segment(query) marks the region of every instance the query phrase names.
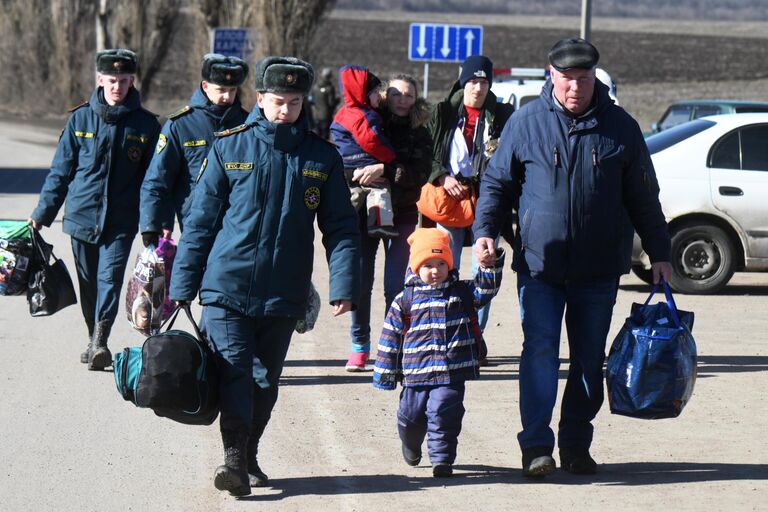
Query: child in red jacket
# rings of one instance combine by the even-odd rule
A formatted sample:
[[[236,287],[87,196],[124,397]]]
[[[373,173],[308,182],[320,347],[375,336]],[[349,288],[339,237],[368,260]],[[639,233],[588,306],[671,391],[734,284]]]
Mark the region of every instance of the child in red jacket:
[[[335,116],[330,129],[332,140],[338,147],[344,162],[345,172],[351,189],[353,206],[359,211],[365,201],[367,212],[367,231],[370,236],[382,238],[395,238],[399,233],[394,227],[394,217],[389,180],[383,176],[387,166],[392,170],[395,153],[389,142],[383,134],[382,119],[376,111],[380,101],[379,90],[382,82],[364,67],[350,65],[340,68],[339,78],[344,104]]]

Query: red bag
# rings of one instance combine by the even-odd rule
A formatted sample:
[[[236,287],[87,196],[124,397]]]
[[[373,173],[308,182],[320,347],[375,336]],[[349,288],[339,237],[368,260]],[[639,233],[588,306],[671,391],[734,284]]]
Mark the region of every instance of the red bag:
[[[443,186],[436,186],[431,183],[427,183],[422,187],[420,197],[416,205],[418,209],[423,215],[444,226],[449,227],[468,227],[473,223],[476,198],[475,192],[472,188],[465,198],[457,200],[448,194],[445,190]]]

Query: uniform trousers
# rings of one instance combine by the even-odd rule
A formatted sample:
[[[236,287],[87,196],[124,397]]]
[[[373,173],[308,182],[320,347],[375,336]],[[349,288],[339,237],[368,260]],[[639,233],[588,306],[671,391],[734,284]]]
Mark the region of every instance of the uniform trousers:
[[[220,361],[220,426],[222,430],[248,429],[262,433],[269,420],[278,396],[278,384],[297,319],[277,316],[248,316],[226,307],[215,305],[208,305],[203,308],[201,327]]]
[[[92,335],[95,323],[106,323],[105,328],[110,329],[116,317],[120,301],[125,271],[134,237],[123,233],[116,233],[108,230],[104,232],[97,243],[89,243],[71,237],[71,242],[79,286],[81,310],[88,328],[89,336]]]

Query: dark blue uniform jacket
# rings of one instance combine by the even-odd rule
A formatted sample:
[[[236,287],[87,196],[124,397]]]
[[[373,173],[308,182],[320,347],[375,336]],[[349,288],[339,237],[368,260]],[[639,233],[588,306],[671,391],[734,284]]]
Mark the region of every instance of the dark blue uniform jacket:
[[[248,316],[275,316],[304,317],[313,265],[315,218],[322,233],[330,275],[330,301],[349,300],[356,302],[359,292],[359,236],[357,216],[350,202],[349,190],[344,179],[341,157],[334,147],[309,131],[304,114],[294,124],[277,124],[269,122],[257,107],[249,116],[244,128],[222,136],[215,141],[201,172],[193,194],[193,203],[174,264],[170,295],[176,300],[193,300],[198,291],[202,305],[222,305]]]
[[[638,125],[623,109],[615,105],[609,97],[607,87],[596,81],[596,100],[588,111],[577,119],[566,114],[554,100],[552,83],[548,80],[539,98],[513,114],[503,130],[499,145],[482,179],[473,232],[475,237],[497,237],[503,214],[518,207],[518,228],[515,233],[513,269],[552,282],[580,281],[616,277],[629,271],[634,225],[652,262],[670,261],[670,240],[658,197],[659,188],[649,153]]]
[[[136,236],[139,215],[139,191],[157,139],[160,126],[154,114],[142,109],[138,90],[131,88],[123,104],[110,106],[104,101],[100,86],[92,94],[89,102],[75,109],[72,113],[61,135],[51,168],[41,192],[38,205],[32,214],[32,219],[50,227],[66,197],[63,227],[64,232],[79,240],[90,243],[97,243],[102,233],[108,229],[122,236]]]
[[[211,103],[199,85],[186,108],[170,116],[163,128],[153,157],[141,190],[141,209],[140,232],[160,232],[162,228],[173,229],[173,213],[178,217],[182,230],[191,205],[191,192],[202,163],[208,152],[214,139],[214,132],[238,126],[244,122],[249,113],[241,107],[239,96],[231,106],[219,106]]]

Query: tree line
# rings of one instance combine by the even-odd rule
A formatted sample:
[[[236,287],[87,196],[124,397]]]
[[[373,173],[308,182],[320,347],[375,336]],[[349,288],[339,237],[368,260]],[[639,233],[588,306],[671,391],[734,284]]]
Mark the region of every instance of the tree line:
[[[0,0],[0,87],[4,92],[0,101],[0,109],[9,113],[39,115],[49,113],[62,114],[68,106],[81,101],[94,84],[94,57],[99,48],[129,47],[139,54],[138,84],[145,102],[160,101],[164,95],[177,94],[172,82],[189,83],[199,79],[200,59],[210,48],[209,31],[217,27],[244,27],[253,29],[257,37],[256,57],[270,54],[293,55],[308,59],[317,26],[334,4],[334,0]]]
[[[694,19],[744,21],[767,21],[768,15],[764,0],[676,0],[672,2],[668,0],[646,0],[631,2],[624,0],[599,0],[592,3],[592,12],[594,16],[614,17],[632,17],[662,19]],[[581,12],[581,2],[577,0],[552,0],[545,2],[532,2],[528,0],[473,0],[470,4],[463,0],[338,0],[337,5],[338,9],[349,9],[364,10],[372,9],[443,13],[487,13],[517,15],[563,16],[579,16]]]

